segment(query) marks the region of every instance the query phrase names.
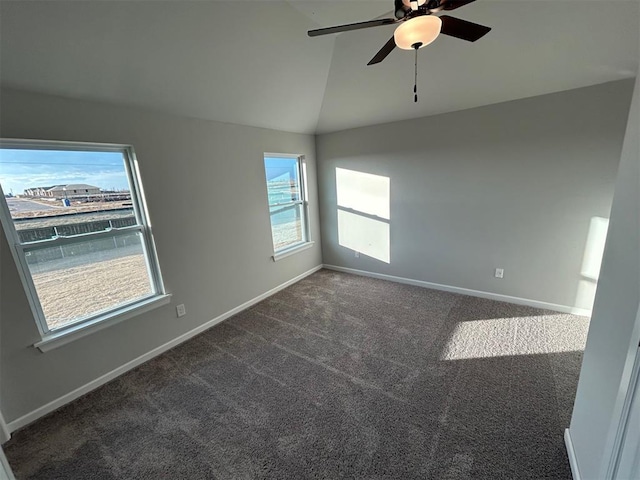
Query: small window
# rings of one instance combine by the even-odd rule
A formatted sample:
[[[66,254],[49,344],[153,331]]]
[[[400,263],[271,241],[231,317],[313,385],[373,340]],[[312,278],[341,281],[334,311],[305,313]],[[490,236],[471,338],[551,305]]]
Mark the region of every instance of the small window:
[[[79,143],[0,140],[0,183],[4,200],[0,206],[0,217],[28,294],[31,306],[43,337],[86,322],[103,320],[165,294],[150,229],[133,149],[127,146],[84,144]],[[84,195],[72,195],[83,190]]]
[[[300,156],[277,154],[265,154],[264,158],[268,198],[273,244],[275,255],[309,243],[309,232],[307,220],[307,201],[304,170],[304,157]]]

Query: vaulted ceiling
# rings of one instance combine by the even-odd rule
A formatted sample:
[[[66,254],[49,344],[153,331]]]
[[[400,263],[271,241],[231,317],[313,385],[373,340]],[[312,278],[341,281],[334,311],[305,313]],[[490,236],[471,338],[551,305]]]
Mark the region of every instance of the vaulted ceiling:
[[[0,80],[4,86],[65,96],[135,106],[197,118],[305,133],[320,133],[447,112],[606,82],[634,76],[638,70],[640,19],[640,1],[535,0],[479,0],[449,14],[494,28],[490,33],[474,44],[443,36],[419,52],[418,103],[413,102],[414,53],[396,49],[382,64],[366,66],[367,62],[393,34],[393,25],[310,39],[306,33],[309,29],[371,19],[391,11],[393,0],[323,1],[131,1],[1,1],[0,6]]]

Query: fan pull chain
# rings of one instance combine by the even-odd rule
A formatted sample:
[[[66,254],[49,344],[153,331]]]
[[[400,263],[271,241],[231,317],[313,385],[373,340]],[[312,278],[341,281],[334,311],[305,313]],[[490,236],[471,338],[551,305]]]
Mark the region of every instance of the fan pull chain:
[[[418,48],[415,48],[415,59],[414,80],[414,103],[417,103],[418,99],[417,92],[417,72],[418,72],[417,68]]]

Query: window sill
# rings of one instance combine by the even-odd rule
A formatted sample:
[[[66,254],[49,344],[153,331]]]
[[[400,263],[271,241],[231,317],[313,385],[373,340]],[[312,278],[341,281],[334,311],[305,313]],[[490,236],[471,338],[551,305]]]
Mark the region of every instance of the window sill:
[[[310,241],[295,246],[277,253],[272,256],[273,261],[275,262],[287,257],[308,249],[314,245],[315,241]]]
[[[43,336],[42,340],[33,345],[44,353],[79,339],[130,318],[169,303],[171,298],[171,294],[162,294],[123,308],[117,311],[65,329],[64,330],[51,332]]]

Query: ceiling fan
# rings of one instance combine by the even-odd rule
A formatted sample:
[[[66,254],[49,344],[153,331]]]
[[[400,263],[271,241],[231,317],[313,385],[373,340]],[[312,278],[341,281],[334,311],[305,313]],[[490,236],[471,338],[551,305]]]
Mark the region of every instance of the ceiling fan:
[[[317,29],[308,31],[308,35],[312,37],[386,25],[399,24],[390,40],[380,49],[367,65],[371,65],[379,63],[387,57],[396,46],[406,50],[415,50],[417,59],[417,50],[433,42],[440,33],[473,42],[479,39],[489,32],[491,28],[446,15],[438,16],[434,14],[443,11],[450,11],[471,3],[476,0],[395,0],[395,18],[381,18],[368,21]]]

